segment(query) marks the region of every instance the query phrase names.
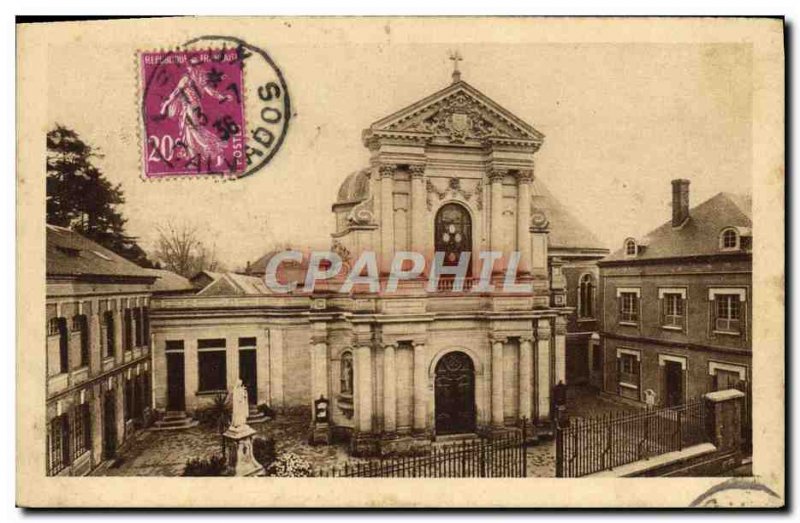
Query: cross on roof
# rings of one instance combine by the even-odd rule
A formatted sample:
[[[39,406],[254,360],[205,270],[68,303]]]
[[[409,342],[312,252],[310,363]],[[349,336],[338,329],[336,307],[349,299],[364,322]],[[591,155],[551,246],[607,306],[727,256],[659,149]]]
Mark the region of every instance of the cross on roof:
[[[458,62],[462,61],[463,59],[458,50],[450,51],[449,60],[453,61],[454,65],[454,69],[452,75],[453,83],[460,81],[460,72],[458,66]]]

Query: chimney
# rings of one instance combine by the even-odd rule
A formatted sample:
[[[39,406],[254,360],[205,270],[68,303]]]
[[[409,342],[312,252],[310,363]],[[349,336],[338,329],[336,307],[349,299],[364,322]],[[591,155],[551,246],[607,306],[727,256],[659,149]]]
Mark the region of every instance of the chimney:
[[[686,179],[676,179],[672,181],[672,227],[680,227],[689,217],[689,189],[690,181]]]

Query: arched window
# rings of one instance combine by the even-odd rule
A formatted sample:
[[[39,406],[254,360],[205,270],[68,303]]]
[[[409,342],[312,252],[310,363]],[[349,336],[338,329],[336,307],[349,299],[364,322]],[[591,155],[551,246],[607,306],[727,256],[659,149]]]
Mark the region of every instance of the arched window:
[[[725,250],[735,250],[739,248],[739,236],[736,230],[732,228],[727,228],[722,231],[720,238],[720,249]]]
[[[353,359],[351,351],[347,351],[342,354],[340,362],[340,393],[351,395],[353,394]]]
[[[581,277],[579,284],[579,309],[578,313],[580,318],[595,318],[594,307],[594,290],[594,280],[591,274],[586,274]]]
[[[626,256],[636,256],[637,252],[637,247],[636,243],[634,239],[629,239],[625,241],[625,252]]]
[[[448,203],[441,207],[435,216],[435,251],[444,253],[444,265],[457,265],[462,252],[471,252],[472,243],[471,232],[471,217],[465,207],[455,203]],[[468,265],[468,275],[470,270]]]

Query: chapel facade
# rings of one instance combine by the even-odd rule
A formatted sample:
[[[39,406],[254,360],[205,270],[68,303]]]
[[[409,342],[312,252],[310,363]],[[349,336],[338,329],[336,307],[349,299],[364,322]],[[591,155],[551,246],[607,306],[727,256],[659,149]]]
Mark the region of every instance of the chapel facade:
[[[536,176],[534,158],[545,136],[461,79],[457,70],[449,86],[372,124],[362,134],[363,143],[370,153],[369,164],[343,180],[332,208],[337,221],[331,244],[348,269],[362,251],[377,251],[380,274],[386,276],[395,252],[416,251],[430,261],[434,252],[445,252],[444,265],[454,264],[463,252],[471,255],[463,289],[451,279],[441,279],[435,291],[426,290],[426,277],[402,282],[396,293],[357,287],[341,294],[334,284],[279,295],[234,277],[225,285],[235,291],[152,298],[154,405],[160,413],[193,413],[209,404],[213,396],[243,380],[253,405],[265,403],[277,409],[312,408],[316,399],[329,402],[327,435],[312,434],[312,438],[349,440],[356,455],[401,452],[445,436],[501,434],[529,423],[529,434],[550,429],[553,386],[566,380],[567,325],[575,310],[567,306],[566,280],[549,253],[552,199]],[[481,269],[479,253],[483,251],[520,252],[515,281],[531,284],[526,292],[503,291],[507,256],[495,265],[496,290],[478,291],[474,288]],[[606,251],[594,245],[568,245],[561,253],[583,261],[601,257]]]

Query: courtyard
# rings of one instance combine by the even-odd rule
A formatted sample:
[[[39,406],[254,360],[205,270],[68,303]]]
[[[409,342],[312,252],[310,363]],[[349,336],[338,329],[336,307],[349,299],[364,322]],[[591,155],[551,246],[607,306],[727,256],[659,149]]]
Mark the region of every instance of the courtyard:
[[[122,449],[114,460],[110,460],[94,471],[92,475],[105,476],[180,476],[189,458],[209,458],[222,453],[222,437],[212,428],[200,425],[189,429],[173,431],[157,430],[142,430]],[[291,452],[306,460],[317,470],[340,466],[347,462],[366,461],[349,455],[345,444],[337,444],[312,446],[307,443],[309,413],[292,411],[277,415],[275,419],[253,426],[259,436],[274,440],[277,454]],[[569,417],[584,418],[612,412],[637,410],[630,406],[600,395],[590,387],[571,387],[567,395],[567,409]],[[552,438],[544,439],[526,449],[528,477],[553,477],[555,473],[555,446]]]

